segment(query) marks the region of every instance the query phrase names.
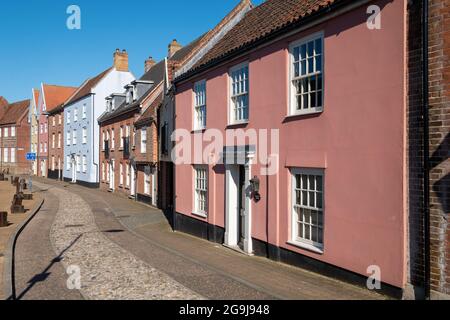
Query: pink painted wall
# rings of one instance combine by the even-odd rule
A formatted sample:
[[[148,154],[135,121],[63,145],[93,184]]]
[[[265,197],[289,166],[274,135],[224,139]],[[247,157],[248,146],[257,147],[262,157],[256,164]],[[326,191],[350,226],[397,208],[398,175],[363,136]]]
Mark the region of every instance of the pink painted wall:
[[[373,1],[382,8],[382,30],[370,30],[366,27],[367,5],[317,27],[277,42],[265,48],[178,86],[176,98],[176,128],[192,129],[193,82],[203,79],[207,79],[207,127],[225,131],[227,126],[228,90],[228,68],[244,61],[249,61],[250,93],[250,120],[246,128],[280,128],[280,174],[266,178],[260,175],[262,201],[252,204],[252,237],[364,275],[369,265],[381,266],[382,281],[402,288],[406,281],[406,271],[405,137],[405,0]],[[324,254],[318,254],[289,245],[291,220],[290,167],[325,168],[325,213]],[[288,49],[290,43],[318,31],[324,31],[324,77],[325,81],[324,112],[316,115],[287,118],[289,92],[288,85],[289,60]],[[209,169],[209,209],[208,222],[223,227],[225,223],[225,178],[223,165]],[[193,170],[191,165],[176,166],[176,211],[200,220],[193,215]],[[259,164],[252,166],[252,174],[259,172]],[[268,191],[270,196],[266,207]],[[270,226],[267,235],[266,224]]]

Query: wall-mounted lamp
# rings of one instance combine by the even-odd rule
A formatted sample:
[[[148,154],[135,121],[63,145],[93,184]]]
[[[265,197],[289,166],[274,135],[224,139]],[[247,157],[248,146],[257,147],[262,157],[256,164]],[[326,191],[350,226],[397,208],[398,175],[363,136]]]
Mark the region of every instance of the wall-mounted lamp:
[[[250,180],[250,184],[252,193],[252,196],[256,202],[259,202],[261,200],[261,196],[259,192],[260,190],[260,180],[256,175],[254,178]]]

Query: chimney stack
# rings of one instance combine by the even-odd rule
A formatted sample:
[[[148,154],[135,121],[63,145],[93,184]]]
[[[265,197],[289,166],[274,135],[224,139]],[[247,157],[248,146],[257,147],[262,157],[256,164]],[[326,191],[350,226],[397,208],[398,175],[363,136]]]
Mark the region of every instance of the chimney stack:
[[[156,63],[151,56],[146,60],[145,61],[145,67],[144,69],[146,74]]]
[[[127,72],[129,71],[128,58],[128,54],[125,49],[121,52],[119,49],[116,49],[115,53],[114,51],[114,66],[117,71],[123,72]]]
[[[182,45],[178,43],[176,39],[175,39],[169,44],[168,49],[168,57],[171,58],[176,52],[182,48]]]

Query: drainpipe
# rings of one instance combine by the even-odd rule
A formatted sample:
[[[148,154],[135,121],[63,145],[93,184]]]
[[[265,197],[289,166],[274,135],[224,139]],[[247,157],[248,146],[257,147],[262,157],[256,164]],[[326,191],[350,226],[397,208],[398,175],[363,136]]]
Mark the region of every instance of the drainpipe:
[[[423,125],[423,146],[424,150],[423,167],[423,176],[424,194],[423,198],[424,218],[424,235],[425,249],[424,247],[425,264],[424,268],[425,276],[425,299],[429,301],[431,288],[430,283],[430,184],[430,175],[429,152],[429,91],[428,84],[429,80],[428,49],[428,0],[422,0],[422,37],[423,35],[422,48],[423,63],[422,70],[423,75],[422,83],[423,105],[422,113]]]

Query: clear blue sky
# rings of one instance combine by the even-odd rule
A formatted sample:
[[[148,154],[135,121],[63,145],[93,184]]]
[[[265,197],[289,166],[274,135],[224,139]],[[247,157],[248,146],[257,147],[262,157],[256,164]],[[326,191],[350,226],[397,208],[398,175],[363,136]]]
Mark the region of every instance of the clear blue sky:
[[[112,65],[112,54],[116,48],[125,49],[129,52],[130,68],[136,77],[140,77],[143,72],[144,60],[151,55],[157,60],[164,58],[167,52],[167,46],[171,40],[175,38],[184,45],[188,43],[216,25],[240,0],[173,0],[169,1],[141,0],[120,1],[116,0],[15,0],[13,1],[0,1],[0,96],[6,97],[9,102],[30,98],[32,87],[39,87],[41,82],[60,85],[79,86],[85,79],[95,75]],[[66,21],[69,16],[66,11],[70,4],[77,4],[81,9],[81,30],[67,30]],[[263,0],[254,0],[253,4],[260,4]]]

